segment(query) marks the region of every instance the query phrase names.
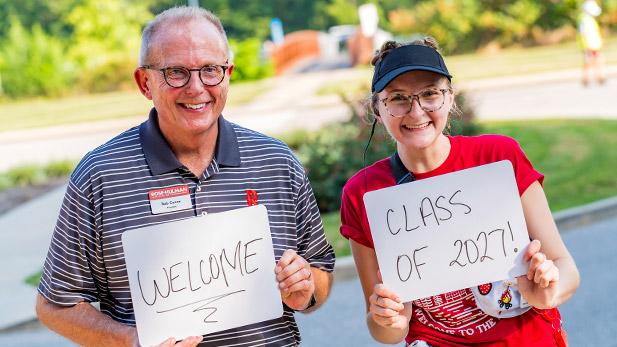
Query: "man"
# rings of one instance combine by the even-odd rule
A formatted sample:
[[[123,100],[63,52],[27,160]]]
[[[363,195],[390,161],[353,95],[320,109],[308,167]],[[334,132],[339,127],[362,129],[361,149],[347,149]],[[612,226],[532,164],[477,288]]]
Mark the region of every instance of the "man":
[[[135,70],[134,77],[143,95],[154,103],[148,121],[127,131],[86,155],[72,175],[55,230],[39,287],[37,314],[46,326],[82,345],[123,346],[138,345],[135,322],[121,240],[124,231],[145,226],[260,204],[267,206],[277,265],[275,269],[285,313],[277,319],[204,336],[203,345],[213,346],[244,345],[292,346],[301,341],[293,315],[294,310],[312,310],[324,301],[331,287],[334,253],[324,235],[319,214],[310,185],[298,160],[283,143],[226,121],[221,114],[225,104],[233,66],[225,33],[218,18],[206,10],[195,7],[176,7],[159,14],[144,30],[140,55],[140,67]],[[189,188],[191,205],[186,209],[168,213],[155,213],[148,192],[184,185]],[[178,342],[172,336],[159,346],[196,346],[202,339],[201,335]],[[100,312],[93,307],[89,302],[100,302]]]

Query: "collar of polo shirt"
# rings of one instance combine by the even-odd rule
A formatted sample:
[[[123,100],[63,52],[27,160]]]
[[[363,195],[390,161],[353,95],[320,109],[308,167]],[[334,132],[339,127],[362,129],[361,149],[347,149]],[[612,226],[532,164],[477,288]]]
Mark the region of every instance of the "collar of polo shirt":
[[[157,175],[173,171],[183,165],[178,161],[164,137],[158,125],[158,115],[155,108],[152,108],[148,120],[140,125],[140,138],[146,160],[153,174]],[[221,166],[240,166],[240,157],[238,143],[236,135],[231,124],[220,115],[218,119],[218,135],[215,153],[216,162]]]

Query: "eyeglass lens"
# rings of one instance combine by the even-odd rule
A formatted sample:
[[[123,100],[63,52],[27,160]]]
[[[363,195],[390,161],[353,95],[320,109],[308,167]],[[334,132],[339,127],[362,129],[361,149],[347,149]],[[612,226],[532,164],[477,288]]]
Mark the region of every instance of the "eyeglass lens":
[[[210,86],[218,85],[224,79],[225,72],[223,67],[214,65],[203,66],[199,71],[200,78],[203,84]],[[191,71],[184,67],[170,67],[165,70],[165,77],[167,82],[174,87],[181,87],[187,84],[190,79]]]
[[[426,90],[417,95],[410,96],[398,94],[388,97],[385,102],[386,109],[390,112],[391,115],[398,117],[402,117],[411,111],[412,104],[414,97],[418,100],[420,107],[424,110],[430,112],[440,109],[444,102],[444,92],[440,90]]]

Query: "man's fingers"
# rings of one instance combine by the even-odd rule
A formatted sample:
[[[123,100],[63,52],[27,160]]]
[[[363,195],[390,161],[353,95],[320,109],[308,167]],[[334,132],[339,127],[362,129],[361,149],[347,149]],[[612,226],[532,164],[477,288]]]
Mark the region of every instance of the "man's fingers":
[[[275,269],[275,272],[278,274],[284,269],[292,263],[298,256],[296,252],[290,249],[287,249],[283,254],[279,260]]]
[[[280,282],[286,282],[291,281],[294,283],[304,279],[310,279],[312,275],[310,268],[310,264],[303,258],[297,255],[294,251],[288,250],[279,261],[275,270],[277,279]]]
[[[176,341],[177,340],[173,337],[171,337],[167,339],[160,344],[154,347],[169,347],[174,346],[174,345]]]
[[[175,343],[175,347],[194,347],[198,345],[203,339],[203,336],[192,336],[186,338],[180,342],[176,344]]]
[[[305,268],[301,268],[296,272],[280,281],[279,284],[280,288],[286,291],[293,291],[306,289],[310,289],[313,282],[312,277],[312,273],[310,269]],[[282,273],[276,276],[284,277]]]

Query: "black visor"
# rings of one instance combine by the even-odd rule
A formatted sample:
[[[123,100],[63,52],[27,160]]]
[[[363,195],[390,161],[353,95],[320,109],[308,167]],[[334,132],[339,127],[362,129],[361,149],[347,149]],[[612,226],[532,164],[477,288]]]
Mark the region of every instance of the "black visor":
[[[395,78],[403,73],[414,70],[422,70],[434,72],[446,76],[450,81],[452,77],[449,73],[442,57],[436,50],[430,47],[419,45],[407,45],[396,48],[386,55],[386,56],[375,68],[372,83],[372,92],[380,92]]]

